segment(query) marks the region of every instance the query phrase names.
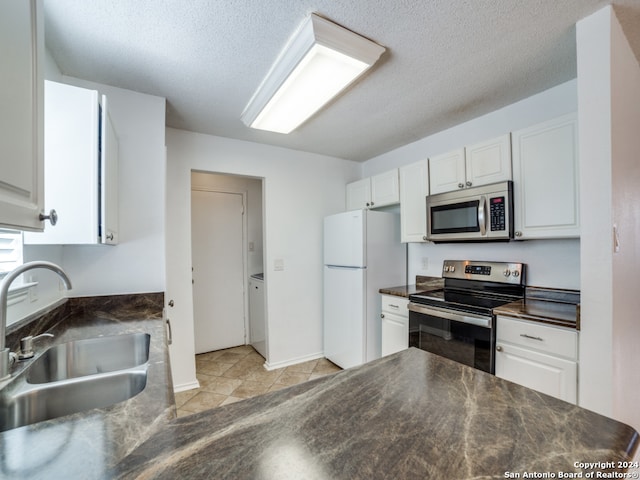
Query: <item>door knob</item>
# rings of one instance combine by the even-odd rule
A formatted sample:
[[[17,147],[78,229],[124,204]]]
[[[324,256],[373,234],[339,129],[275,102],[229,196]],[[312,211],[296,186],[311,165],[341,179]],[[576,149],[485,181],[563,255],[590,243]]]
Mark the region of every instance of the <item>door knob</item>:
[[[58,216],[56,211],[55,209],[51,209],[48,215],[43,214],[45,213],[40,213],[39,216],[39,220],[42,221],[49,220],[52,226],[55,226],[58,220]]]

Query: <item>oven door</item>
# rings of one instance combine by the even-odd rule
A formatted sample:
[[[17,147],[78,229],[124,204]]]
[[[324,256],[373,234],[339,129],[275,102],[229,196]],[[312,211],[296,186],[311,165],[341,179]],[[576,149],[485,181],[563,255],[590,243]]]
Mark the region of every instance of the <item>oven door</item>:
[[[409,345],[444,357],[489,373],[495,373],[494,350],[495,336],[492,316],[485,316],[448,309],[424,305],[411,302],[409,306]]]

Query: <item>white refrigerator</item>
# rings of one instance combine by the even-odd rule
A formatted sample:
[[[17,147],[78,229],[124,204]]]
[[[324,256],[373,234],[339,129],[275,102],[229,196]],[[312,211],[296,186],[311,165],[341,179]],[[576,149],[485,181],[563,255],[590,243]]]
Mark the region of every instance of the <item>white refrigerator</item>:
[[[402,285],[406,284],[406,245],[400,242],[400,219],[398,214],[366,210],[355,210],[325,217],[324,223],[324,356],[342,368],[350,368],[381,357],[381,309],[380,288]]]

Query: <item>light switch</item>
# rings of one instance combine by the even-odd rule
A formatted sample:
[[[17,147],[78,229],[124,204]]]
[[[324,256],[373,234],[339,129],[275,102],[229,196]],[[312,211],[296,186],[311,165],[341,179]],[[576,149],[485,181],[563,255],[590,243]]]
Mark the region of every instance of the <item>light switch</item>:
[[[274,270],[277,271],[283,271],[284,269],[284,260],[280,258],[278,258],[274,260]]]

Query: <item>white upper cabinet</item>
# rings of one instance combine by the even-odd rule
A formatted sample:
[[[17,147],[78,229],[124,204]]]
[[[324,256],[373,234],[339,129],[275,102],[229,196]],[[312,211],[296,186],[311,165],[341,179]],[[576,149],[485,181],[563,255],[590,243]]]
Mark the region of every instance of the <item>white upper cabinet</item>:
[[[398,169],[395,169],[367,178],[347,184],[346,191],[346,206],[348,211],[366,208],[375,208],[382,207],[399,203],[400,199],[399,194],[399,184]]]
[[[400,167],[399,171],[400,181],[400,202],[401,224],[401,242],[424,242],[427,240],[426,233],[426,197],[429,193],[428,160],[423,160],[406,166]]]
[[[0,61],[2,72],[0,79],[0,226],[16,229],[42,231],[43,223],[39,217],[42,212],[44,203],[43,192],[43,74],[44,40],[41,2],[36,0],[0,1]]]
[[[105,96],[100,103],[98,91],[47,81],[45,85],[45,209],[55,208],[58,214],[58,223],[54,226],[46,225],[44,233],[25,234],[25,243],[36,244],[116,244],[118,240],[118,142],[108,113],[107,102]]]
[[[435,194],[476,186],[480,186],[512,179],[510,134],[506,134],[499,137],[485,141],[450,152],[429,158],[429,171],[430,193]]]
[[[429,158],[429,186],[430,194],[434,194],[446,192],[464,188],[466,179],[465,172],[465,152],[463,148],[457,150],[434,156]]]
[[[485,185],[512,179],[511,138],[508,133],[499,137],[470,146],[466,147],[465,152],[466,178],[465,186],[469,187]]]
[[[365,208],[369,208],[371,200],[371,182],[369,177],[361,180],[347,184],[346,189],[346,209],[347,211]]]
[[[516,239],[580,237],[579,212],[578,129],[576,114],[569,114],[513,133],[514,221]]]

